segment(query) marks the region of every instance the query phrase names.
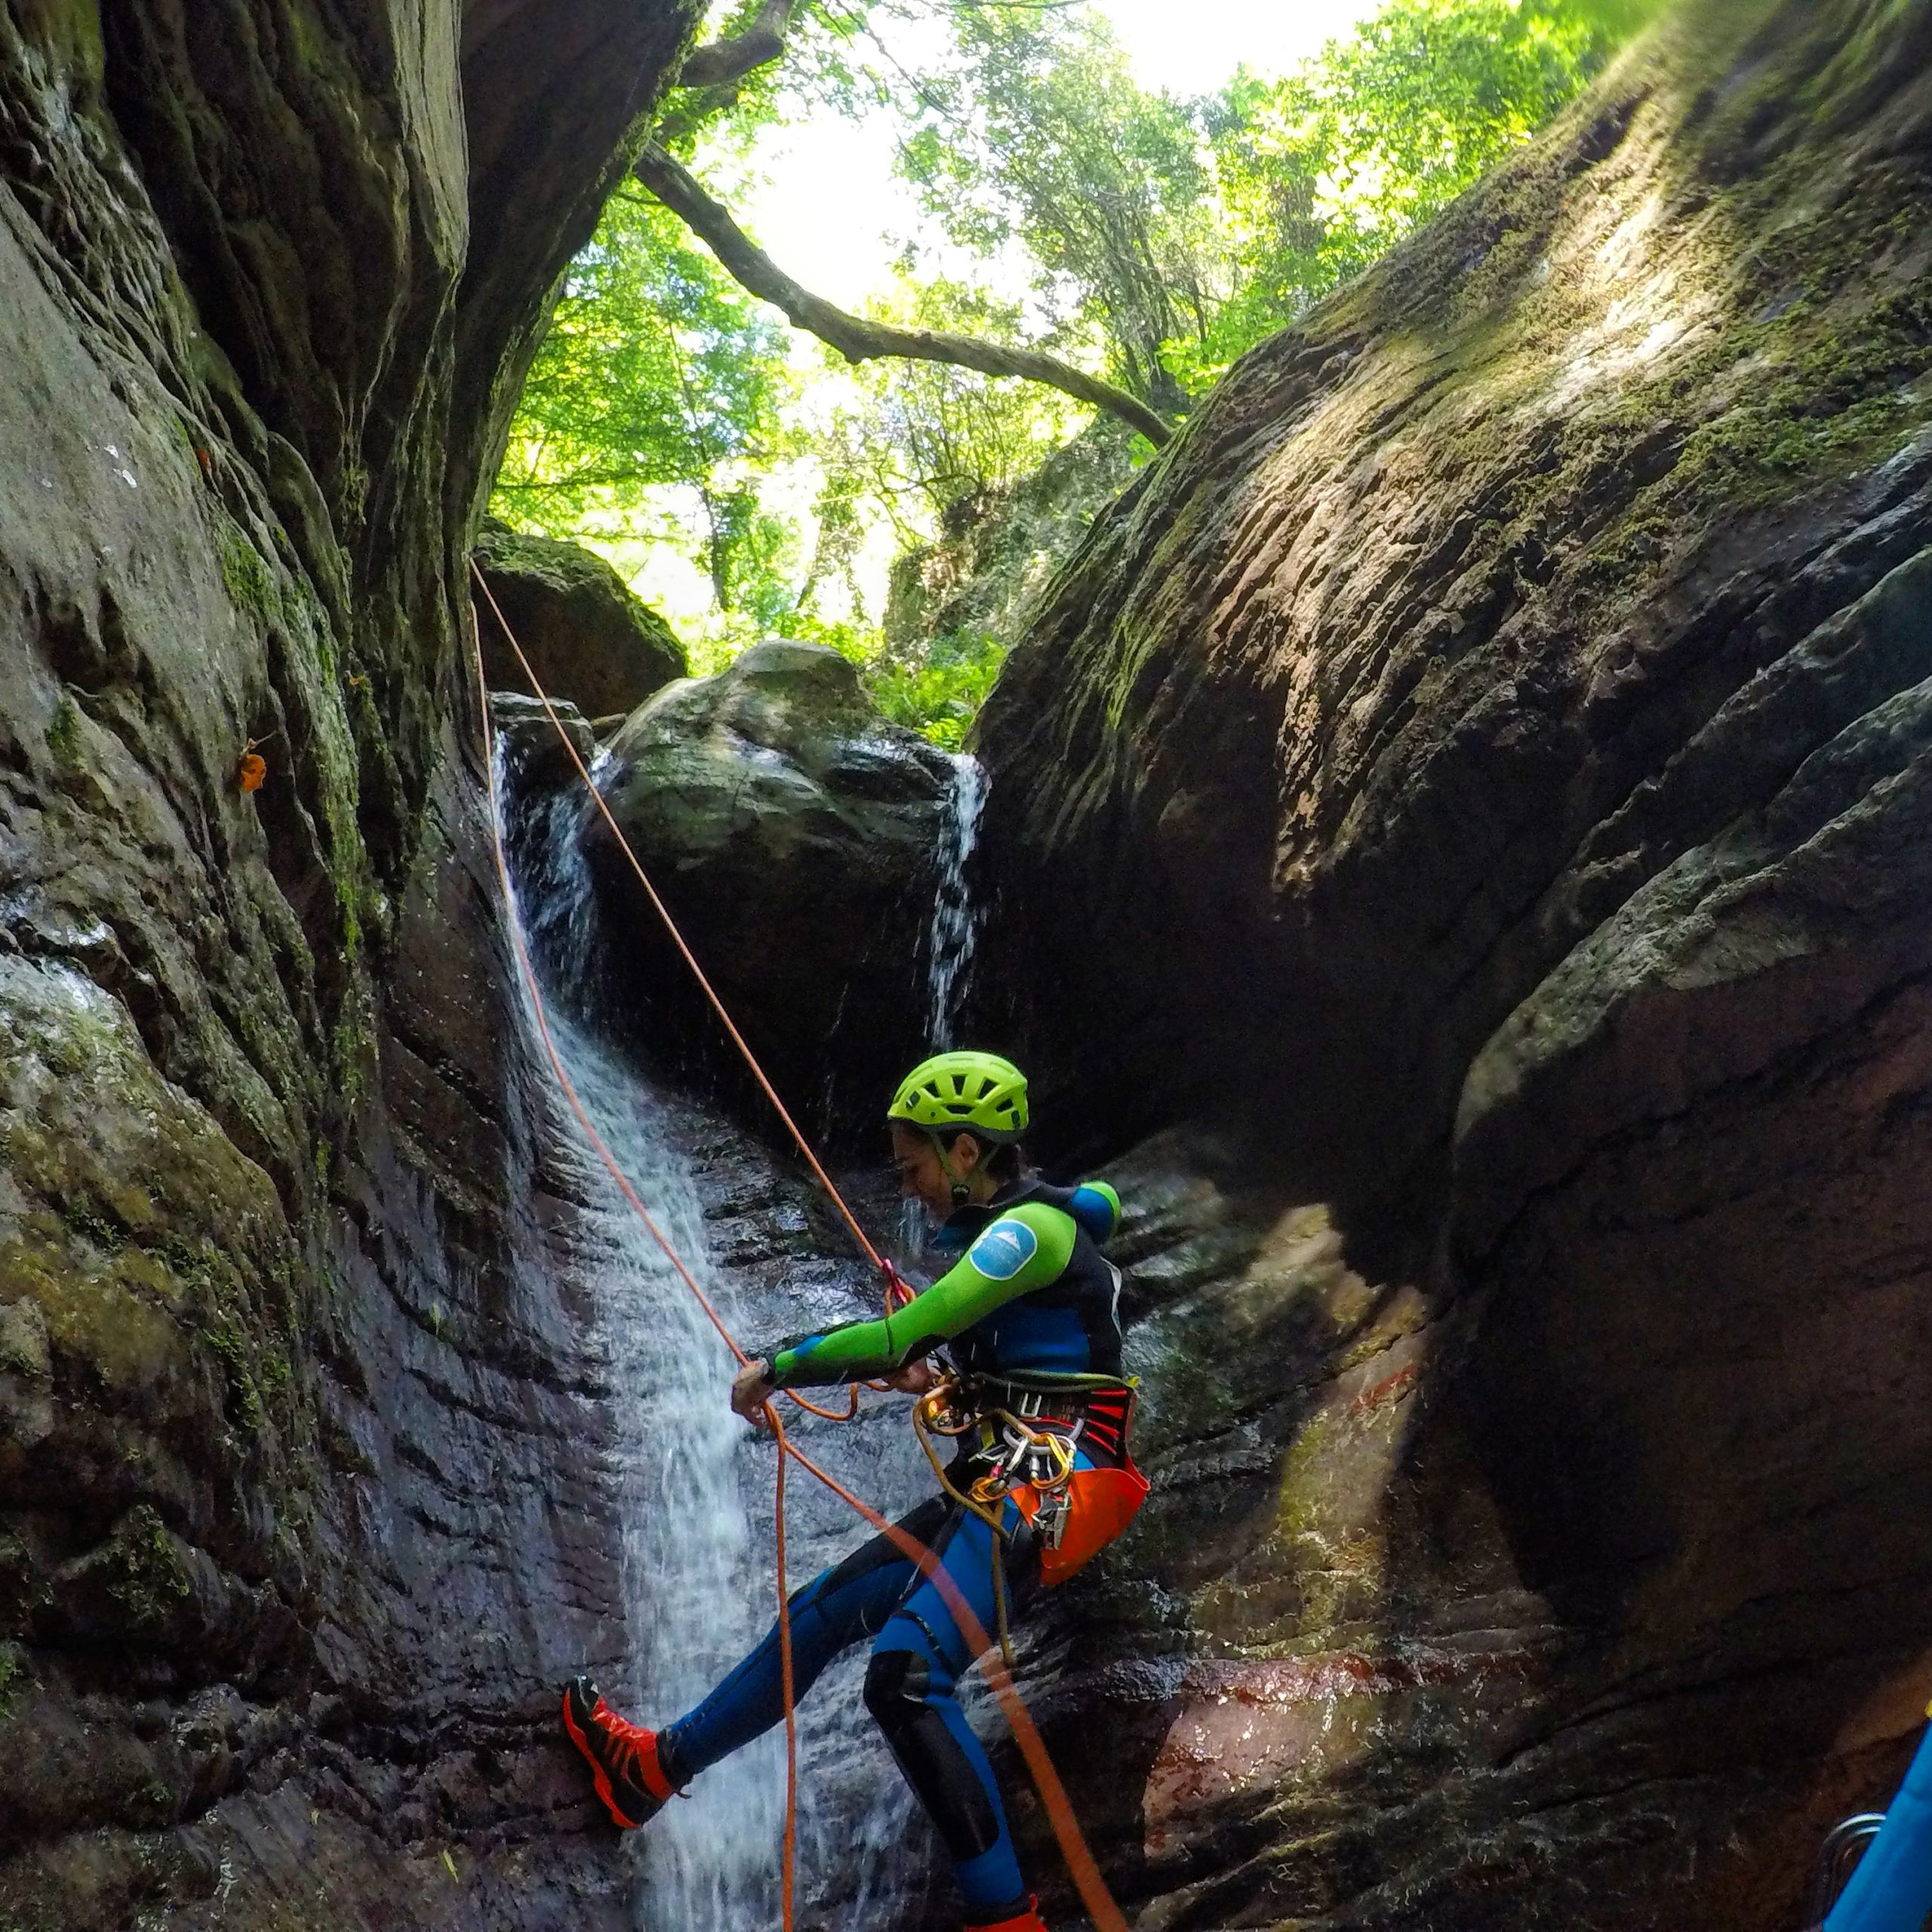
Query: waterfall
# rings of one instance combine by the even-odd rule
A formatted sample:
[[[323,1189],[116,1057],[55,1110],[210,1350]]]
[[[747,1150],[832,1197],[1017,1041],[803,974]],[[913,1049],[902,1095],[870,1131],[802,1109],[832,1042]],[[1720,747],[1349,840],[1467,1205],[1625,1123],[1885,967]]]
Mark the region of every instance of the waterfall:
[[[958,1045],[955,1010],[968,985],[978,931],[977,911],[969,894],[967,869],[977,844],[986,789],[985,770],[975,757],[963,753],[952,756],[953,781],[947,814],[942,824],[935,857],[935,896],[928,937],[925,1030],[928,1051],[939,1052]],[[924,1211],[915,1201],[902,1202],[897,1228],[896,1257],[902,1267],[917,1271],[931,1238]]]
[[[950,811],[943,827],[937,856],[937,887],[928,946],[928,1037],[931,1051],[940,1051],[955,1046],[955,1008],[967,985],[977,934],[977,920],[968,886],[967,869],[977,844],[986,789],[984,768],[971,754],[958,754],[952,759],[954,776]]]
[[[629,1667],[603,1687],[628,1715],[659,1724],[694,1704],[768,1627],[774,1612],[773,1449],[729,1413],[726,1390],[735,1364],[700,1309],[590,1148],[558,1094],[553,1155],[584,1210],[554,1241],[592,1302],[619,1438],[614,1452],[625,1528],[622,1614]],[[866,1272],[835,1257],[799,1266],[811,1312],[740,1276],[713,1256],[698,1175],[679,1146],[690,1118],[596,1026],[597,909],[580,837],[592,807],[575,786],[539,799],[519,816],[500,749],[495,782],[499,809],[511,826],[515,913],[529,939],[553,1038],[586,1109],[632,1184],[735,1332],[751,1344],[816,1323],[867,1312]],[[857,1932],[900,1923],[932,1860],[906,1793],[859,1699],[863,1648],[835,1664],[800,1711],[800,1924],[821,1916]],[[708,1771],[625,1847],[639,1872],[639,1932],[740,1932],[777,1922],[784,1786],[782,1728]],[[841,1428],[800,1419],[807,1450],[892,1514],[922,1494],[927,1474],[900,1410],[872,1400],[860,1422]],[[788,1499],[791,1583],[795,1589],[871,1532],[794,1468]]]

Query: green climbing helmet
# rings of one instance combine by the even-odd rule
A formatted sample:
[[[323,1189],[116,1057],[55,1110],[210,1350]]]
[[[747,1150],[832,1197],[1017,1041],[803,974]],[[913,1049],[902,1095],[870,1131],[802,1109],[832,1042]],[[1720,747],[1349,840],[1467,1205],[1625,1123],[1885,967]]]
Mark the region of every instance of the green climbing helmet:
[[[992,1143],[1011,1143],[1018,1141],[1028,1125],[1027,1082],[1018,1068],[1001,1057],[983,1052],[958,1051],[940,1054],[921,1062],[902,1081],[888,1110],[888,1118],[928,1131],[962,1128]]]

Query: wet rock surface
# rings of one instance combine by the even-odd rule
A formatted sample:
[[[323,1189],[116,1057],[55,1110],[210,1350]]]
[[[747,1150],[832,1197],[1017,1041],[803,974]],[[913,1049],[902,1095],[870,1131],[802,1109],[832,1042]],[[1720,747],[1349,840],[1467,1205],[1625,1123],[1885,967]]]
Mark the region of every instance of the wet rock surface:
[[[876,1119],[897,1078],[924,1051],[922,956],[931,918],[933,854],[953,783],[951,762],[927,742],[884,720],[863,692],[851,664],[827,648],[771,639],[746,652],[718,676],[672,687],[646,704],[608,742],[610,765],[599,780],[613,813],[755,1051],[815,1131],[841,1132]],[[715,1044],[718,1029],[694,1001],[688,969],[670,953],[660,923],[608,834],[594,821],[587,829],[606,918],[623,955],[613,989],[614,1011],[629,1006],[656,1035]],[[706,1058],[729,1091],[738,1081],[727,1046]]]
[[[1190,1116],[1213,1150],[1176,1163],[1215,1182],[1149,1249],[1144,1270],[1205,1269],[1198,1309],[1162,1305],[1142,1328],[1161,1486],[1134,1546],[1155,1574],[1158,1629],[1089,1636],[1140,1717],[1144,1755],[1117,1842],[1138,1849],[1149,1925],[1755,1927],[1796,1922],[1807,1855],[1835,1816],[1883,1801],[1923,1715],[1932,1545],[1909,1498],[1928,1476],[1926,974],[1927,537],[1932,503],[1932,110],[1924,17],[1899,8],[1687,7],[1545,140],[1355,287],[1243,362],[1066,570],[983,715],[986,872],[1000,897],[983,987],[1028,985],[1035,1004],[1012,1015],[1061,1153]],[[1341,1241],[1333,1263],[1294,1260],[1312,1202]]]
[[[499,609],[546,692],[593,718],[629,712],[660,687],[688,672],[685,649],[664,619],[634,595],[609,564],[574,543],[518,533],[494,524],[480,537],[475,555],[494,603],[479,598],[478,615],[485,675],[491,691],[528,695],[530,681],[497,619]]]
[[[598,754],[595,731],[576,706],[565,700],[552,700],[548,706],[537,699],[497,691],[490,697],[491,722],[502,750],[511,795],[522,798],[583,783],[579,766],[587,771]],[[514,815],[508,829],[513,840],[522,829]]]

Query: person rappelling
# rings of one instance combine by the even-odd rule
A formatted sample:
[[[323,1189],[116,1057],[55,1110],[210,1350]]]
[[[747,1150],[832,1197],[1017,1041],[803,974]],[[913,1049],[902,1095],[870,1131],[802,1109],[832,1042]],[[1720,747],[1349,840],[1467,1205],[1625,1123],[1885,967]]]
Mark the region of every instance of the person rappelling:
[[[937,1558],[943,1577],[929,1577],[889,1534],[878,1535],[791,1595],[789,1608],[795,1695],[803,1696],[834,1656],[869,1638],[864,1701],[952,1857],[971,1932],[1046,1932],[1023,1880],[1001,1796],[985,1750],[966,1720],[956,1688],[986,1640],[1038,1588],[1063,1581],[1124,1531],[1148,1491],[1128,1447],[1136,1392],[1121,1371],[1121,1273],[1100,1251],[1119,1223],[1119,1198],[1102,1182],[1062,1189],[1028,1176],[1019,1146],[1029,1123],[1026,1080],[1012,1063],[990,1054],[955,1051],[925,1060],[902,1081],[886,1113],[901,1191],[940,1223],[934,1245],[959,1258],[941,1278],[884,1315],[786,1340],[746,1363],[730,1392],[735,1412],[756,1423],[776,1392],[882,1379],[916,1398],[915,1419],[941,1487],[898,1526]],[[597,1796],[620,1829],[638,1828],[705,1770],[784,1719],[782,1638],[777,1625],[693,1710],[654,1731],[620,1716],[583,1675],[565,1687],[563,1727],[589,1766]]]

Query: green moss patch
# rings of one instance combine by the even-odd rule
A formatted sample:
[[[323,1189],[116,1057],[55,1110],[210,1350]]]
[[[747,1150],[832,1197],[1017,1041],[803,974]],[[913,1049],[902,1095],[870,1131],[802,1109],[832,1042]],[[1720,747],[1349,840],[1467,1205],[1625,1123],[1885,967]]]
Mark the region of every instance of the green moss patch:
[[[130,1628],[138,1635],[155,1635],[174,1624],[193,1589],[192,1574],[183,1549],[151,1506],[140,1503],[127,1512],[96,1559],[108,1594],[125,1614]]]
[[[219,1439],[227,1426],[252,1433],[265,1421],[269,1399],[289,1400],[295,1258],[279,1201],[266,1174],[242,1155],[208,1115],[158,1076],[119,1004],[73,971],[14,958],[0,960],[0,1155],[19,1204],[0,1229],[0,1273],[10,1300],[0,1327],[20,1366],[152,1426]]]
[[[0,1724],[13,1716],[26,1678],[26,1653],[16,1644],[0,1641]]]

